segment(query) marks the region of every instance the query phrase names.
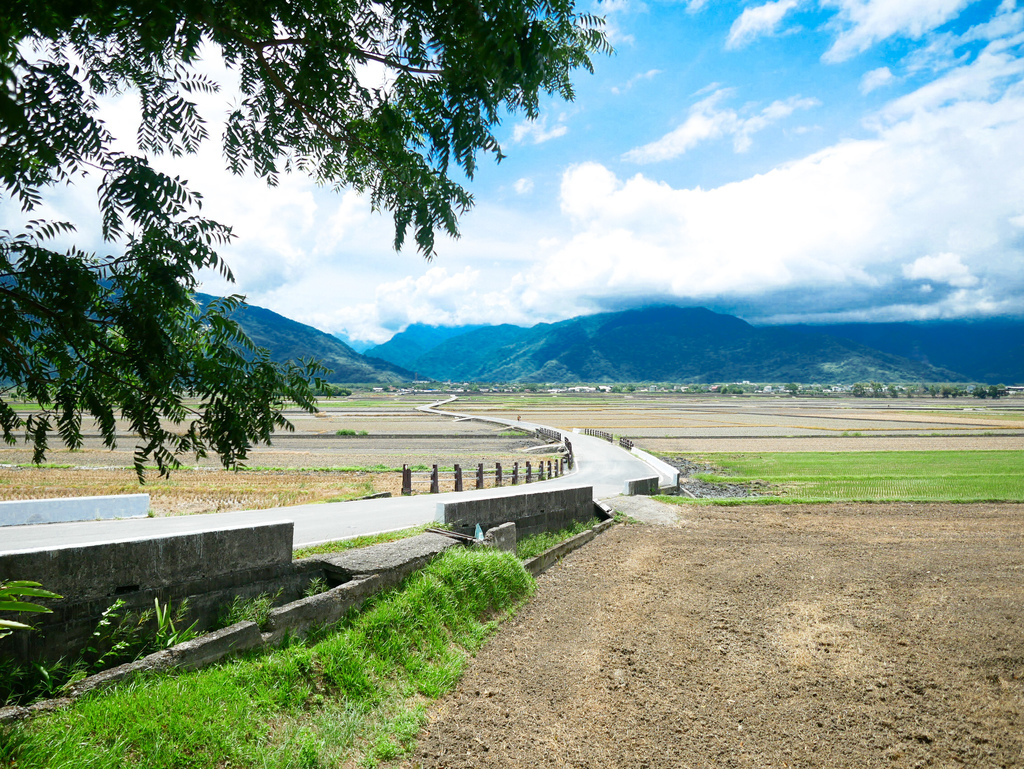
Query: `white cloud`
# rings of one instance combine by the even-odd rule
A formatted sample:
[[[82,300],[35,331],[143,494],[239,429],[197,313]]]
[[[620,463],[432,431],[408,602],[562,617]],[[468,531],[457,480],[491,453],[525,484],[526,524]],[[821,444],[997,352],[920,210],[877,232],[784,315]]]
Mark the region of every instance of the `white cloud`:
[[[759,37],[774,34],[785,15],[799,5],[800,0],[778,0],[761,5],[745,9],[732,25],[725,45],[726,49],[738,49],[752,42]]]
[[[904,277],[910,280],[924,280],[936,283],[944,283],[959,288],[968,288],[978,284],[979,280],[976,276],[972,275],[969,269],[962,261],[959,255],[947,252],[934,255],[920,257],[912,263],[904,265],[902,270]]]
[[[867,94],[881,87],[888,85],[894,81],[895,77],[888,67],[882,67],[870,71],[864,74],[861,79],[860,86],[860,93]]]
[[[513,187],[516,193],[523,195],[530,193],[534,188],[534,183],[532,179],[528,178],[520,178],[514,183]]]
[[[819,104],[815,99],[795,97],[782,101],[775,101],[759,113],[746,117],[731,109],[723,109],[718,106],[732,92],[727,89],[720,89],[691,107],[686,120],[674,130],[654,142],[631,150],[624,154],[624,159],[639,163],[648,163],[669,160],[680,156],[702,142],[732,135],[735,152],[745,152],[751,145],[752,135],[787,117],[799,109],[808,109]]]
[[[619,95],[628,92],[635,84],[644,80],[650,80],[658,75],[662,74],[662,70],[656,69],[652,69],[643,73],[639,73],[631,78],[622,86],[613,86],[611,89],[612,93]]]
[[[801,304],[801,315],[823,319],[907,319],[1024,312],[1024,262],[1019,223],[1024,220],[1024,85],[1012,62],[989,54],[938,83],[892,102],[873,125],[874,138],[845,141],[766,173],[711,189],[679,189],[640,174],[625,179],[599,163],[582,163],[565,172],[561,208],[574,224],[571,237],[527,281],[535,292],[521,297],[527,307],[573,298],[576,310],[654,293],[692,303],[738,302],[767,309],[782,296]],[[863,311],[828,307],[833,297],[862,298]],[[932,290],[908,289],[905,281],[926,281]]]
[[[837,7],[838,13],[832,24],[838,31],[836,40],[822,58],[828,62],[842,62],[866,50],[874,44],[894,36],[918,39],[955,17],[974,0],[821,0],[822,7]]]
[[[520,122],[513,127],[512,143],[524,143],[539,144],[564,135],[568,132],[568,128],[563,121],[566,116],[562,115],[554,126],[548,129],[547,124],[547,116],[543,116],[538,120]]]

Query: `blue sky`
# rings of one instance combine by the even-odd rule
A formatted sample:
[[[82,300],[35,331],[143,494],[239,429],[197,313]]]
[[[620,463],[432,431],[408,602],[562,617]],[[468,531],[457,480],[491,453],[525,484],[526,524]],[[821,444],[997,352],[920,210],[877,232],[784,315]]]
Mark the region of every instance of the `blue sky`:
[[[579,73],[574,103],[549,100],[533,125],[511,115],[499,129],[507,160],[483,165],[470,187],[477,205],[462,221],[462,239],[440,241],[437,258],[428,264],[414,252],[391,251],[392,223],[352,192],[334,193],[292,176],[275,189],[221,172],[218,147],[208,146],[199,157],[161,161],[206,195],[205,214],[234,226],[239,239],[224,252],[238,280],[233,287],[206,275],[204,291],[246,293],[250,302],[352,339],[379,343],[414,322],[445,325],[554,321],[581,314],[666,301],[734,313],[754,323],[880,321],[1024,314],[1024,12],[1011,0],[779,0],[772,2],[613,0],[592,7],[606,17],[615,55],[597,59],[595,74]],[[69,190],[52,199],[50,213],[84,220],[90,201]],[[132,136],[134,104],[128,96],[106,107],[117,133]],[[213,125],[224,111],[224,95],[206,105]]]

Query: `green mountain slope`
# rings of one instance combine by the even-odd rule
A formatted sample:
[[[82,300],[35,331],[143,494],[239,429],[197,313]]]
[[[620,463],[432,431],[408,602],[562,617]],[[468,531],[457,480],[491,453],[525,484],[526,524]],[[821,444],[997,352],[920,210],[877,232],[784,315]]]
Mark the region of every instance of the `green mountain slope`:
[[[412,324],[404,331],[396,335],[389,341],[366,350],[364,354],[376,357],[406,368],[414,370],[417,359],[441,343],[455,336],[461,335],[480,328],[479,326],[447,327],[430,326],[423,324]]]
[[[1024,384],[1024,320],[998,318],[992,319],[891,323],[864,323],[821,326],[795,326],[779,327],[806,333],[826,334],[850,340],[889,353],[960,372],[967,380],[987,383]]]
[[[414,362],[415,369],[439,379],[546,382],[569,381],[648,381],[713,382],[740,380],[821,382],[892,381],[950,381],[964,378],[956,373],[880,351],[844,339],[777,328],[756,328],[737,318],[703,309],[662,306],[576,318],[553,324],[541,324],[528,329],[511,326],[484,328],[451,338],[428,351]]]
[[[303,358],[316,358],[332,371],[323,378],[332,383],[397,383],[412,380],[411,372],[382,359],[361,355],[336,338],[307,325],[296,322],[265,308],[248,305],[239,309],[233,316],[245,332],[256,344],[269,350],[272,359],[281,362]],[[204,305],[215,298],[209,295],[196,294],[197,301]]]

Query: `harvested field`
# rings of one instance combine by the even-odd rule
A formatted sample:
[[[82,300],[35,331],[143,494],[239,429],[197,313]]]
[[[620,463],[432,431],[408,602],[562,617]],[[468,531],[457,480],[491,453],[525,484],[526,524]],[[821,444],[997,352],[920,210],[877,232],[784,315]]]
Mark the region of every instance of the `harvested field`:
[[[463,396],[450,407],[456,410],[528,420],[563,428],[592,427],[634,438],[640,447],[656,452],[679,453],[805,451],[843,451],[1020,449],[1024,444],[1024,399],[1014,398],[991,402],[946,403],[932,399],[907,400],[779,398],[767,397],[717,398],[637,393],[581,397],[488,395]],[[178,472],[168,483],[151,474],[148,488],[158,515],[245,509],[340,499],[399,488],[398,474],[326,472],[322,477],[311,471],[399,468],[403,465],[475,468],[481,462],[491,469],[497,460],[509,469],[513,462],[541,458],[523,450],[540,445],[535,439],[481,422],[459,420],[416,412],[414,407],[437,400],[437,395],[408,396],[378,395],[328,402],[320,414],[288,413],[296,431],[275,435],[273,446],[253,448],[247,465],[260,471],[236,477],[221,470],[215,457],[198,463],[209,474]],[[14,467],[31,462],[31,451],[26,445],[0,446],[0,499],[138,492],[131,473],[118,472],[133,465],[134,440],[125,436],[114,451],[105,450],[93,429],[81,450],[52,449],[46,461],[59,467],[40,468],[33,477]],[[94,475],[74,468],[104,468],[111,476]]]
[[[904,767],[944,766],[1017,767],[1024,765],[1024,567],[1024,505],[844,504],[833,505],[682,509],[676,526],[620,526],[601,536],[540,579],[536,597],[481,650],[455,692],[435,705],[408,767]]]
[[[465,398],[458,401],[458,411],[509,417],[521,413],[529,420],[564,428],[589,426],[645,442],[652,439],[779,438],[815,438],[846,437],[854,433],[882,437],[1024,435],[1024,406],[1015,397],[983,406],[973,402],[942,407],[917,399],[886,402],[878,399],[837,399],[772,397],[702,397],[671,395],[597,395],[588,403],[574,399],[562,406],[557,395],[544,403],[518,407],[512,399]]]
[[[153,472],[141,489],[132,469],[79,468],[45,468],[0,468],[0,500],[32,499],[141,493],[150,493],[151,509],[156,516],[181,515],[256,509],[349,499],[385,491],[398,495],[401,485],[400,473],[305,471],[252,471],[234,472],[212,469],[185,469],[173,473],[170,479],[160,478]]]

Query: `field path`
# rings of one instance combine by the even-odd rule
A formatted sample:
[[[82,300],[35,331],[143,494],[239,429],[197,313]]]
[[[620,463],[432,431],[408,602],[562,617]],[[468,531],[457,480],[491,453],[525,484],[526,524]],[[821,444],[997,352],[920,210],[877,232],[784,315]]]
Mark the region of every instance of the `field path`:
[[[595,499],[607,498],[621,492],[626,481],[655,474],[650,467],[624,450],[597,438],[573,434],[571,438],[578,467],[562,477],[531,485],[417,496],[306,505],[186,516],[0,527],[0,552],[103,543],[250,526],[265,523],[293,521],[295,525],[293,545],[299,547],[356,536],[417,526],[434,520],[437,504],[467,497],[486,498],[517,495],[527,491],[546,491],[561,488],[593,486]],[[547,426],[501,418],[472,416],[473,419],[530,429]],[[470,415],[440,412],[459,419]]]

